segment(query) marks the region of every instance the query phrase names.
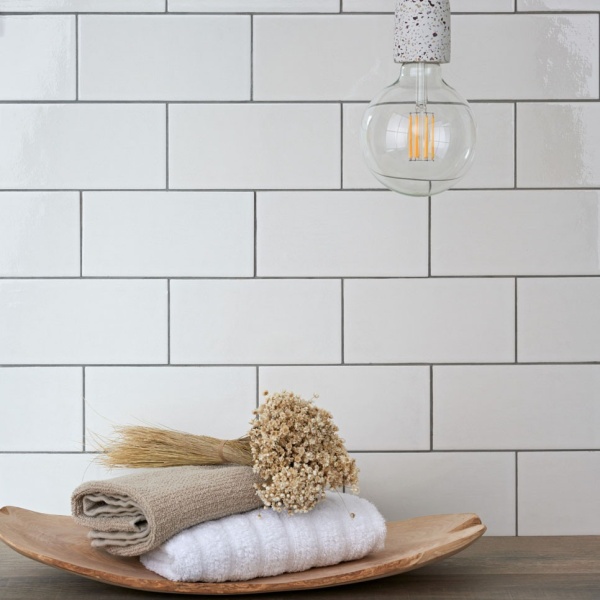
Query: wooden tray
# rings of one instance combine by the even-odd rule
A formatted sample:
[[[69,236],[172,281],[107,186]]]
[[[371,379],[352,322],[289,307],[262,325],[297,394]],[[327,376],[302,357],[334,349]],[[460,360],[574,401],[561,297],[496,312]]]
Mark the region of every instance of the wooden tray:
[[[69,517],[38,513],[15,507],[0,508],[0,540],[26,557],[92,579],[114,585],[142,590],[158,592],[204,595],[245,594],[308,589],[336,586],[394,575],[418,568],[455,554],[476,541],[487,530],[476,514],[436,515],[389,523],[385,547],[382,551],[359,560],[328,567],[316,568],[301,572],[241,582],[209,583],[188,583],[172,582],[146,569],[137,558],[120,558],[92,548],[87,537],[87,529],[77,524]]]

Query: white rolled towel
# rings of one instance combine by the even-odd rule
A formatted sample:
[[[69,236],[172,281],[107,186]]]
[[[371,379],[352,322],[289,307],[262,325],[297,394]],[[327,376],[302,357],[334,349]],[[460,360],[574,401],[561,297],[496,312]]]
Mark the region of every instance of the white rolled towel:
[[[383,548],[386,534],[385,520],[373,504],[354,495],[328,492],[323,500],[310,512],[301,514],[278,513],[270,509],[260,509],[203,523],[180,532],[158,548],[139,557],[145,567],[172,581],[197,581],[210,582],[239,581],[291,572],[298,572],[314,567],[331,565],[346,561],[358,559]]]

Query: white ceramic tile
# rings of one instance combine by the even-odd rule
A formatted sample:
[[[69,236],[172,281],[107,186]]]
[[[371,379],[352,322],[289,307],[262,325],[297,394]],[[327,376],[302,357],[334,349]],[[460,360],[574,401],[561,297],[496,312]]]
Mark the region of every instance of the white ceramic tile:
[[[168,0],[168,7],[170,12],[214,12],[218,13],[239,12],[272,13],[333,12],[339,12],[339,0]]]
[[[75,192],[1,192],[0,197],[0,276],[6,277],[37,276],[79,276],[80,250],[79,194]]]
[[[513,12],[514,8],[514,0],[452,0],[451,7],[453,12]],[[394,12],[396,0],[343,0],[343,12]]]
[[[316,404],[330,411],[348,449],[356,450],[426,450],[430,448],[429,410],[430,396],[428,367],[359,367],[342,366],[338,367],[260,367],[259,372],[259,389],[261,393],[265,390],[275,392],[288,389],[308,399],[317,394]]]
[[[389,280],[347,280],[344,285],[345,361],[349,363],[388,363],[501,362],[514,360],[514,281],[505,279],[415,279]]]
[[[431,267],[433,275],[553,275],[600,274],[599,246],[600,194],[596,191],[581,190],[557,191],[520,191],[459,191],[432,198],[432,254]]]
[[[70,497],[73,490],[84,481],[109,478],[125,474],[128,470],[108,472],[95,461],[97,454],[57,454],[0,454],[0,506],[17,506],[39,512],[70,515]]]
[[[444,79],[468,99],[557,99],[598,98],[599,66],[598,21],[595,15],[461,15],[453,17],[453,60],[443,67]],[[293,100],[370,100],[376,93],[396,79],[399,71],[391,56],[393,37],[393,15],[319,15],[299,17],[273,16],[256,17],[254,23],[254,99]],[[506,45],[506,31],[510,31],[511,43]],[[365,42],[356,44],[357,38]]]
[[[529,103],[518,105],[517,114],[517,170],[519,187],[593,187],[600,186],[600,147],[597,142],[600,132],[600,103]]]
[[[169,109],[169,146],[170,186],[174,188],[235,189],[270,188],[337,188],[340,184],[340,106],[330,104],[314,105],[300,104],[225,104],[221,105],[172,105]]]
[[[198,434],[230,439],[246,434],[256,403],[256,370],[252,367],[227,368],[223,367],[87,367],[86,372],[86,425],[88,433],[87,439],[92,441],[87,448],[94,448],[93,437],[111,435],[113,424],[150,424]]]
[[[600,392],[600,367],[593,365],[518,365],[514,366],[481,366],[433,367],[434,409],[434,449],[466,450],[471,449],[551,449],[592,448],[600,446],[600,413],[597,409],[597,399]]]
[[[252,276],[254,267],[254,216],[253,193],[142,192],[86,192],[83,196],[83,274],[99,276]]]
[[[599,65],[598,20],[596,15],[517,15],[454,16],[452,20],[452,63],[443,66],[444,79],[468,99],[559,99],[598,98],[598,73]],[[507,34],[511,36],[507,44]]]
[[[514,104],[490,103],[472,103],[471,106],[477,128],[476,146],[474,161],[466,176],[456,184],[456,188],[512,188],[514,184]]]
[[[272,280],[178,281],[171,281],[171,363],[228,364],[334,363],[341,361],[341,291],[340,280]]]
[[[257,197],[257,273],[264,276],[428,276],[428,208],[427,199],[405,198],[391,192],[260,192]]]
[[[360,469],[359,475],[361,495],[375,503],[387,520],[401,520],[423,515],[455,513],[477,513],[487,527],[488,535],[515,535],[515,461],[513,453],[386,453],[354,454]]]
[[[342,10],[345,12],[394,12],[396,3],[396,0],[342,0]]]
[[[164,12],[166,0],[0,0],[0,11],[7,12],[21,12],[25,13],[34,12],[63,12],[67,13],[106,12],[114,13],[125,12]]]
[[[2,132],[0,139],[0,184],[1,188],[50,189],[160,188],[165,186],[165,107],[160,105],[56,104],[2,104],[0,108],[0,121]]]
[[[537,278],[518,280],[518,360],[525,362],[577,362],[600,361],[600,278]]]
[[[551,453],[518,453],[519,481],[519,535],[600,535],[600,513],[598,509],[600,502],[600,452],[555,452]]]
[[[343,104],[343,188],[367,188],[384,189],[384,187],[371,173],[367,167],[364,160],[360,144],[360,138],[361,124],[364,112],[368,104],[352,104]]]
[[[472,103],[472,107],[477,125],[477,142],[475,160],[469,173],[457,184],[457,188],[495,188],[514,187],[514,126],[513,105],[500,103]],[[343,180],[344,188],[383,188],[366,167],[360,146],[359,137],[363,114],[367,104],[352,104],[343,105]]]
[[[0,364],[95,364],[161,363],[167,361],[167,286],[165,281],[138,280],[134,281],[104,280],[0,280]]]
[[[0,21],[0,72],[2,72],[2,84],[0,88],[0,100],[70,100],[76,97],[76,76],[75,69],[76,61],[75,18],[71,16],[1,16]]]
[[[260,100],[369,100],[385,86],[397,79],[399,70],[392,57],[394,20],[391,16],[367,16],[346,15],[342,16],[260,16],[255,18],[253,42],[254,52],[254,98]],[[366,43],[356,43],[362,39]]]
[[[452,0],[451,5],[453,12],[473,12],[477,13],[494,12],[514,12],[514,0]]]
[[[82,400],[83,396],[81,368],[5,368],[0,368],[0,411],[2,415],[0,422],[0,451],[75,451],[82,449]]]
[[[600,0],[517,0],[517,10],[522,11],[566,11],[600,11]]]
[[[144,16],[82,16],[79,21],[79,87],[81,100],[250,100],[250,16],[169,16],[149,15]]]

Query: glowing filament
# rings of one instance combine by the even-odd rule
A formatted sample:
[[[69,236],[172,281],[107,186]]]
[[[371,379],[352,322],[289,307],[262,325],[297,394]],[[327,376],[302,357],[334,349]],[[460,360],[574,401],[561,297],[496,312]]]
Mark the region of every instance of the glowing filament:
[[[435,158],[435,144],[434,137],[435,117],[433,113],[420,112],[422,113],[409,113],[408,142],[409,160],[424,161],[433,161]]]

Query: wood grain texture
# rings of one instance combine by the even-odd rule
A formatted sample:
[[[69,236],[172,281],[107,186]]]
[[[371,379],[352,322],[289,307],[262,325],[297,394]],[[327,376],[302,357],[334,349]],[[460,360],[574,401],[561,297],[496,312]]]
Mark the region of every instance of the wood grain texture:
[[[573,600],[598,600],[600,596],[600,536],[594,537],[496,538],[484,537],[461,553],[426,567],[400,575],[347,586],[296,592],[292,594],[272,594],[268,599],[311,600]],[[171,594],[152,595],[148,593],[99,583],[28,559],[0,543],[0,599],[5,600],[130,600],[177,598],[182,596]],[[241,599],[257,596],[236,596]]]
[[[359,560],[322,568],[241,582],[207,583],[171,582],[145,569],[136,558],[117,557],[91,547],[87,535],[88,529],[76,524],[70,517],[42,514],[14,507],[0,508],[0,539],[19,553],[40,562],[103,582],[141,590],[183,594],[248,594],[329,587],[384,577],[412,570],[454,554],[474,542],[484,533],[485,527],[475,514],[460,514],[428,516],[388,524],[388,533],[384,550]]]

